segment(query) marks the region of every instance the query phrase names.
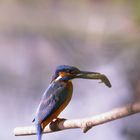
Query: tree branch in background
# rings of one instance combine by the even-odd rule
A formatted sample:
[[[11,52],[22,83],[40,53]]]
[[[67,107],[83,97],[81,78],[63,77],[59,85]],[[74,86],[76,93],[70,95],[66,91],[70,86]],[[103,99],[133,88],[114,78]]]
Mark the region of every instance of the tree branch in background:
[[[131,115],[135,114],[140,112],[140,103],[133,103],[122,107],[114,109],[114,110],[108,112],[95,116],[89,118],[79,119],[67,120],[63,119],[57,120],[51,123],[49,124],[51,125],[46,126],[43,132],[44,133],[48,133],[63,130],[77,128],[81,128],[83,131],[85,133],[94,126],[102,124],[108,122],[125,117]],[[14,130],[14,135],[17,136],[35,135],[36,133],[35,127],[33,126],[26,126],[24,127],[16,127]]]

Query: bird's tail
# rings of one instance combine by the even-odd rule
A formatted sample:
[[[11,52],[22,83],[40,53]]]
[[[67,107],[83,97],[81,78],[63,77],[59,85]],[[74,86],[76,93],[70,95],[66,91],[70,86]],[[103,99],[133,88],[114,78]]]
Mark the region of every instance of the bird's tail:
[[[41,124],[37,124],[36,126],[37,136],[38,140],[41,140],[42,138],[42,129]]]

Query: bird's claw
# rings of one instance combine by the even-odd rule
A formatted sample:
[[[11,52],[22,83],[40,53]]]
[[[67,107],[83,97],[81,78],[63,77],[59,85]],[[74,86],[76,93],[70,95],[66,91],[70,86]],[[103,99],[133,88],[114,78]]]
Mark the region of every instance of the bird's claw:
[[[56,131],[60,130],[59,125],[60,122],[64,123],[63,122],[67,119],[61,118],[57,118],[51,122],[49,126],[52,131]]]
[[[56,119],[51,122],[54,123],[59,123],[61,121],[65,121],[67,119],[63,118],[54,118]]]

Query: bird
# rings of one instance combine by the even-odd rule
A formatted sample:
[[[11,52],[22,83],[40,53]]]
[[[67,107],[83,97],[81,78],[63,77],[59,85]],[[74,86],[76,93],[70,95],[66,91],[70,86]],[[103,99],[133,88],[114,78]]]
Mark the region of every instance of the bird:
[[[37,136],[37,139],[40,140],[42,139],[42,133],[45,127],[55,119],[57,120],[60,113],[63,111],[70,101],[72,97],[73,91],[73,87],[72,80],[76,78],[90,79],[94,79],[101,80],[104,84],[110,88],[111,86],[111,84],[108,78],[103,74],[96,72],[80,71],[77,67],[66,65],[61,65],[57,66],[56,70],[48,87],[42,96],[41,100],[37,109],[35,117],[33,120],[33,121],[35,124]]]

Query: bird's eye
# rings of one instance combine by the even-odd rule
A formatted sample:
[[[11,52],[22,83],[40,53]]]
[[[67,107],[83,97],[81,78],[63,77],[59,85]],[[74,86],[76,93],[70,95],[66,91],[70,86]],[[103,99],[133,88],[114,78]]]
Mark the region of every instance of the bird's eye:
[[[70,73],[70,70],[66,70],[67,73]]]

